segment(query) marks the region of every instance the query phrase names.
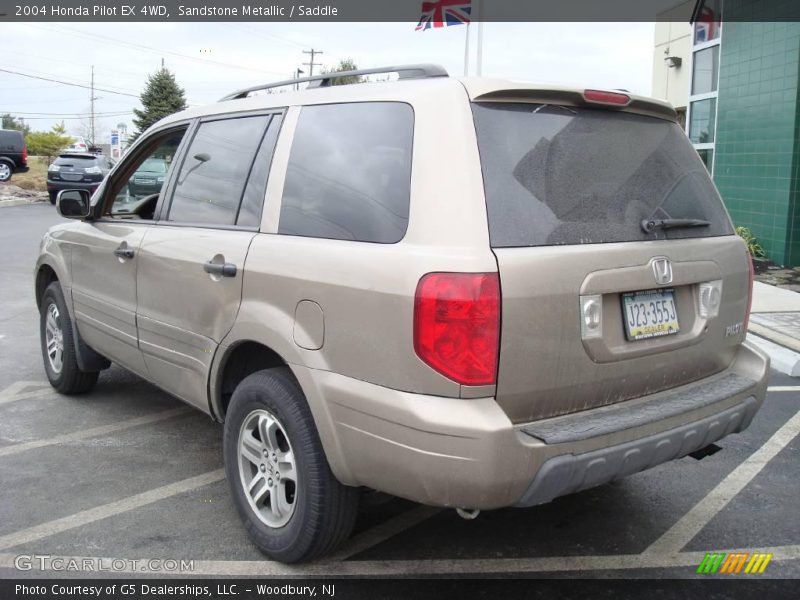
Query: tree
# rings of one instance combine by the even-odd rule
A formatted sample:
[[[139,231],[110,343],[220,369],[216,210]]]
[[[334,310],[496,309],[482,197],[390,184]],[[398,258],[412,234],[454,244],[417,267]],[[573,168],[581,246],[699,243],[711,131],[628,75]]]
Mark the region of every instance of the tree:
[[[12,130],[22,131],[26,137],[30,132],[30,126],[25,123],[24,119],[15,117],[8,113],[0,115],[0,128]]]
[[[90,118],[83,118],[78,121],[77,125],[73,127],[77,134],[86,139],[90,147],[98,146],[104,140],[108,140],[110,136],[110,131],[106,125],[105,121],[97,117],[95,118],[94,129]],[[94,130],[94,139],[91,135]]]
[[[323,68],[323,74],[327,74],[341,72],[357,70],[359,68],[351,58],[343,59],[334,67],[330,68]],[[363,83],[366,79],[361,76],[346,76],[331,80],[331,85],[342,85],[358,83]]]
[[[130,139],[131,143],[149,127],[161,119],[171,114],[183,110],[187,107],[184,90],[177,83],[173,74],[162,66],[158,71],[149,76],[145,88],[140,97],[142,109],[135,109],[133,122],[137,130]]]
[[[53,126],[51,130],[46,132],[31,132],[26,137],[28,150],[31,155],[45,157],[49,165],[52,158],[58,154],[64,147],[72,143],[72,138],[66,134],[66,130],[63,122]]]

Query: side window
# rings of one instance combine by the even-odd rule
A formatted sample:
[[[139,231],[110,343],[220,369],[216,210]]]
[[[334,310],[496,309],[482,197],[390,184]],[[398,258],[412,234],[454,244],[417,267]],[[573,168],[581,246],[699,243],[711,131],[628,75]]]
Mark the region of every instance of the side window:
[[[262,116],[231,118],[201,123],[187,151],[177,178],[167,219],[171,221],[204,224],[235,225],[245,185],[270,116]]]
[[[180,129],[157,137],[130,161],[123,165],[116,181],[112,182],[109,190],[112,201],[107,204],[105,216],[115,218],[127,218],[152,219],[158,197],[168,178],[173,165],[173,161],[186,129]]]
[[[367,102],[359,103],[307,106],[301,112],[292,145],[283,193],[278,233],[290,235],[394,244],[406,234],[409,209],[414,110],[408,104],[396,102]]]
[[[250,173],[247,185],[245,189],[236,223],[237,225],[251,227],[259,227],[261,220],[262,208],[265,196],[268,176],[274,150],[282,120],[282,115],[274,115],[270,121],[267,131],[261,143]]]

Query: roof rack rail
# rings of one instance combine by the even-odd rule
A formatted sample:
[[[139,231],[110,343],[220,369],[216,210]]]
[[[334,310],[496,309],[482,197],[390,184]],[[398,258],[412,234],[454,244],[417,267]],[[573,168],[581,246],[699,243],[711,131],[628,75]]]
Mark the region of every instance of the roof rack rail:
[[[347,77],[386,73],[397,73],[400,79],[417,79],[441,77],[449,77],[447,72],[442,66],[431,64],[406,65],[327,73],[325,74],[281,81],[254,86],[235,91],[223,97],[220,101],[246,98],[252,92],[291,85],[305,82],[309,82],[307,88],[329,87],[334,79]]]

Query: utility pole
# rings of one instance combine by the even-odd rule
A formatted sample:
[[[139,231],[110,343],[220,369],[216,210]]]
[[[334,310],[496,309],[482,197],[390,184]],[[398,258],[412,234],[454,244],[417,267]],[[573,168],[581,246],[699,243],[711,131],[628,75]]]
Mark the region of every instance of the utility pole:
[[[304,71],[298,68],[295,71],[294,75],[294,79],[299,79],[301,74],[304,74]],[[299,84],[295,82],[294,87],[295,91],[299,90]]]
[[[95,100],[96,100],[94,88],[94,67],[92,64],[91,71],[90,101],[91,109],[91,119],[90,123],[91,139],[91,145],[96,147],[95,138]]]
[[[315,55],[319,54],[323,54],[323,51],[317,50],[312,48],[308,51],[301,51],[306,54],[310,54],[310,62],[306,63],[301,63],[309,67],[309,76],[313,76],[313,70],[314,66],[321,66],[321,63],[315,63],[314,60]]]

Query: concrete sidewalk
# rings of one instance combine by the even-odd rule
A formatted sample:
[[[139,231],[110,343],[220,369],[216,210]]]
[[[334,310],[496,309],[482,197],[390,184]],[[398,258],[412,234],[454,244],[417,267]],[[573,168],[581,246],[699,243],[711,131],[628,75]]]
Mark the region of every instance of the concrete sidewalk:
[[[760,282],[754,282],[752,310],[748,330],[748,340],[769,354],[772,360],[772,366],[779,371],[795,377],[800,376],[800,293],[780,288]]]

